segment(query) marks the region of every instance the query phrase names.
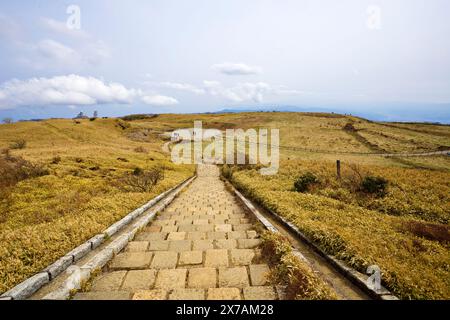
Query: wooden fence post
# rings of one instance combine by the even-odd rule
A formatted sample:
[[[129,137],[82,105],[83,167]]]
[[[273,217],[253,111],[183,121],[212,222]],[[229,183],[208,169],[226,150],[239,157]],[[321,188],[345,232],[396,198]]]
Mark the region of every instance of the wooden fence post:
[[[339,160],[336,161],[337,171],[337,178],[340,179],[341,179],[341,161]]]

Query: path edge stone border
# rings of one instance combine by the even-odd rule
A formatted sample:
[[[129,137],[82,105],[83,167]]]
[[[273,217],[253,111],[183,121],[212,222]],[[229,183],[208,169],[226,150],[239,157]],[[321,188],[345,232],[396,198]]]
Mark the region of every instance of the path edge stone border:
[[[110,226],[101,233],[94,236],[51,264],[41,271],[25,280],[4,293],[0,297],[1,300],[24,300],[28,298],[60,274],[68,269],[76,262],[101,245],[107,239],[116,234],[125,227],[129,225],[138,218],[145,212],[160,202],[164,202],[162,208],[151,213],[147,218],[133,225],[133,230],[126,234],[119,237],[113,241],[99,254],[95,255],[91,261],[84,265],[81,269],[81,273],[75,273],[70,276],[68,280],[82,283],[81,282],[91,275],[86,272],[88,268],[97,267],[103,267],[113,256],[123,249],[126,245],[134,236],[138,230],[149,223],[152,219],[160,210],[165,208],[178,194],[182,190],[196,178],[196,173],[177,185],[160,194],[142,206],[133,211],[120,220]],[[173,194],[165,200],[171,199],[169,201],[160,201],[173,192]]]
[[[270,210],[265,209],[268,213],[305,243],[328,262],[346,278],[348,279],[371,297],[378,300],[398,300],[400,299],[383,286],[382,285],[380,290],[376,290],[367,285],[367,276],[356,270],[343,261],[333,256],[326,253],[319,247],[311,241],[292,223]],[[253,204],[251,200],[247,199],[242,193],[237,190],[229,180],[227,180],[232,188],[234,193],[241,201],[253,214],[264,227],[271,232],[280,233],[280,231],[267,219],[260,212]],[[302,260],[310,264],[306,257],[293,247],[295,255]]]

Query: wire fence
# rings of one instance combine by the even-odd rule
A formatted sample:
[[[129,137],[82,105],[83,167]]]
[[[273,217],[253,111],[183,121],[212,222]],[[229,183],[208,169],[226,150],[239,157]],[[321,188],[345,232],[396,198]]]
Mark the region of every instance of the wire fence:
[[[358,155],[371,156],[394,157],[409,157],[422,156],[445,155],[450,154],[450,150],[438,151],[425,152],[419,153],[393,153],[367,152],[345,151],[326,150],[305,148],[300,147],[281,145],[281,143],[278,147],[285,150],[304,152],[325,154],[339,154]],[[266,147],[272,146],[268,143],[253,142],[246,140],[232,139],[236,141],[259,146],[262,145]],[[226,137],[224,138],[229,140],[232,138]]]

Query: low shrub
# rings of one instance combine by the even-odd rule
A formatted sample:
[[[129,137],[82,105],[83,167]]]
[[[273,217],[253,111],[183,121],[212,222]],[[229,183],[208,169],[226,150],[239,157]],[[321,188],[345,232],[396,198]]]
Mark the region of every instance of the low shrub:
[[[125,130],[131,127],[132,126],[128,123],[120,119],[117,119],[116,122],[116,126],[117,126],[123,130]]]
[[[311,186],[319,183],[319,179],[312,173],[311,172],[307,172],[299,177],[294,183],[294,187],[297,192],[302,192],[302,193],[306,192],[310,190]]]
[[[343,172],[341,180],[342,183],[346,188],[355,193],[360,191],[361,182],[368,173],[359,166],[360,165],[350,163],[345,166],[343,166]]]
[[[128,115],[120,118],[125,121],[130,121],[141,120],[154,118],[158,116],[159,115],[153,114],[135,114],[131,115]]]
[[[231,167],[225,164],[221,168],[221,173],[224,178],[228,179],[228,180],[232,178],[233,171]]]
[[[347,123],[343,128],[344,131],[352,132],[356,132],[357,131],[355,127],[354,127],[352,123]]]
[[[144,170],[139,167],[136,167],[133,171],[133,175],[138,176],[144,173]]]
[[[268,262],[271,264],[275,264],[279,262],[284,255],[292,252],[292,248],[286,238],[279,234],[269,233],[264,233],[262,236],[263,242],[261,248],[261,252],[263,256],[267,258]]]
[[[148,192],[152,190],[158,183],[160,181],[164,179],[164,168],[158,166],[148,170],[144,170],[140,168],[135,168],[132,173],[128,173],[124,175],[120,182],[122,186],[126,191],[139,192]]]
[[[135,152],[140,153],[149,153],[147,152],[149,151],[142,146],[138,146],[140,147],[136,147],[134,150]]]
[[[381,177],[371,176],[367,176],[362,179],[360,187],[362,192],[370,194],[374,194],[378,196],[382,196],[386,195],[387,191],[388,182],[385,178]]]
[[[49,173],[48,169],[43,166],[44,165],[32,163],[20,157],[10,155],[9,151],[4,151],[0,156],[0,188],[7,188],[13,186],[19,182],[26,179],[48,175]]]
[[[27,142],[23,139],[19,139],[15,141],[10,144],[10,149],[24,149],[26,146]]]
[[[59,164],[61,161],[61,157],[59,156],[54,156],[52,159],[51,163],[54,164]]]

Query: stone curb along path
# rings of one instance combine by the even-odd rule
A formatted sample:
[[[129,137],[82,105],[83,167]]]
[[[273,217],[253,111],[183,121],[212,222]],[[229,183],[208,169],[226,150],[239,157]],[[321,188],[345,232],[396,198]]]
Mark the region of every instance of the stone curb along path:
[[[119,233],[123,229],[130,224],[163,199],[162,203],[164,208],[177,194],[195,178],[195,176],[185,180],[178,185],[162,193],[109,227],[100,234],[93,237],[81,245],[71,251],[43,270],[39,273],[27,279],[0,296],[1,300],[24,300],[31,296],[44,286],[48,284],[58,276],[84,257],[102,245],[108,239]],[[120,245],[121,243],[125,243],[126,235],[121,235],[108,246]],[[139,225],[139,221],[145,220],[153,213],[152,218],[155,214],[153,209],[134,225]],[[75,274],[72,278],[79,276],[79,274]],[[170,193],[174,193],[168,197],[167,197]],[[75,283],[72,287],[76,287]]]
[[[267,276],[271,270],[260,253],[261,240],[256,230],[256,223],[231,192],[226,189],[224,182],[220,180],[219,167],[203,164],[197,167],[197,179],[148,225],[134,235],[134,240],[123,246],[118,246],[117,254],[108,264],[98,263],[97,266],[104,265],[103,273],[90,279],[89,289],[84,292],[78,292],[72,297],[76,300],[205,300],[274,300],[283,298],[283,288],[270,283]],[[104,262],[108,258],[99,257],[98,260]],[[54,295],[46,298],[60,297],[62,295]]]

